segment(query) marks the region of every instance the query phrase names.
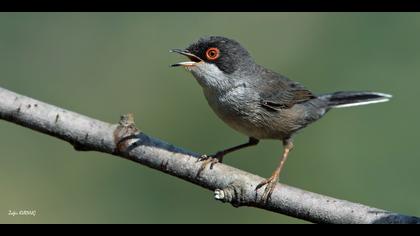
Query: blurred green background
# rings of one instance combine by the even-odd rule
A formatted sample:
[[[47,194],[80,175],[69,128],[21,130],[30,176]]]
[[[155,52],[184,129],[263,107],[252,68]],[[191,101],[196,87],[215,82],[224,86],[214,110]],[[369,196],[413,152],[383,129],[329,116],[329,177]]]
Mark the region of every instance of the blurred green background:
[[[222,35],[236,39],[246,47],[259,63],[301,82],[308,88],[318,93],[346,90],[373,90],[395,95],[391,102],[360,107],[333,110],[321,120],[302,131],[295,139],[295,147],[281,177],[281,182],[311,191],[411,215],[420,215],[419,197],[420,159],[418,142],[420,114],[418,100],[420,81],[420,14],[412,13],[0,13],[0,86],[22,94],[109,122],[117,122],[121,113],[134,112],[138,127],[148,134],[197,152],[208,153],[246,141],[245,137],[232,130],[216,117],[208,106],[198,84],[189,73],[180,68],[169,68],[171,64],[183,58],[167,51],[172,48],[183,48],[203,35]],[[253,208],[235,208],[214,200],[211,192],[178,179],[122,159],[95,152],[77,152],[67,143],[0,120],[0,223],[306,223],[300,220]],[[225,163],[265,177],[269,176],[276,166],[282,149],[279,141],[263,141],[258,146],[232,154],[225,159]],[[8,216],[9,210],[37,210],[37,216]]]

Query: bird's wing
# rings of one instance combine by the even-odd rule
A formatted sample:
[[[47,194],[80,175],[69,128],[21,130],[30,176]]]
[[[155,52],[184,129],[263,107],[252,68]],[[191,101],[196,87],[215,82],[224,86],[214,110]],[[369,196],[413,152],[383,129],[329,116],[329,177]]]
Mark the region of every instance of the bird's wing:
[[[276,111],[289,108],[298,103],[301,103],[316,97],[314,94],[299,83],[291,80],[286,77],[276,73],[265,69],[261,76],[259,87],[261,92],[260,91],[261,106],[268,110],[272,111]]]

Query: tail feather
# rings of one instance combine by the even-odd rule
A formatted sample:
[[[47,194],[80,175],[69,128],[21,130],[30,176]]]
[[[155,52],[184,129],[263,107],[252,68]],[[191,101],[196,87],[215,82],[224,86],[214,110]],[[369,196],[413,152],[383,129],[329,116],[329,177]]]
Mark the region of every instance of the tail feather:
[[[327,94],[322,96],[321,97],[327,100],[328,107],[332,108],[336,108],[356,106],[364,105],[389,101],[392,95],[382,93],[374,92],[345,92],[339,91],[341,92],[336,92],[331,94]]]

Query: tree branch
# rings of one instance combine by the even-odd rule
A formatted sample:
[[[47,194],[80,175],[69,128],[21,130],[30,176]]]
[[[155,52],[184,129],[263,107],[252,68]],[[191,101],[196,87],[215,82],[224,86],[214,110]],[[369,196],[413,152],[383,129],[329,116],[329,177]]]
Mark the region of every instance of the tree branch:
[[[261,199],[263,188],[256,193],[255,188],[263,179],[260,177],[220,163],[215,165],[211,170],[207,168],[197,176],[201,163],[196,160],[200,155],[167,143],[147,135],[135,127],[132,115],[125,115],[118,124],[110,124],[79,114],[0,88],[0,118],[64,140],[73,145],[76,150],[83,151],[97,151],[119,156],[175,176],[213,191],[216,200],[231,203],[234,207],[249,206],[260,208],[317,223],[420,223],[420,218],[399,214],[306,191],[282,184],[278,184],[269,202],[264,204]]]

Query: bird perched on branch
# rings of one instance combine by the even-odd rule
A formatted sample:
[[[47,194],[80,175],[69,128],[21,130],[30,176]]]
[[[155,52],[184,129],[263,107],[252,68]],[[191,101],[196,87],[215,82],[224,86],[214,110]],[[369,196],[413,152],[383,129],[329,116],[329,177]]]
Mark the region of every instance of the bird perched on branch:
[[[388,101],[392,95],[374,92],[356,92],[352,91],[338,92],[320,95],[316,95],[299,83],[291,80],[282,75],[257,64],[246,49],[235,40],[219,36],[204,37],[193,43],[185,49],[175,49],[170,50],[188,57],[189,61],[181,62],[171,65],[184,67],[191,72],[202,88],[209,105],[217,115],[221,119],[232,128],[249,137],[249,142],[219,151],[213,155],[204,155],[200,158],[203,163],[201,171],[210,163],[210,169],[216,162],[221,162],[226,154],[251,146],[257,145],[260,139],[277,139],[283,142],[284,149],[278,166],[270,177],[256,186],[256,190],[265,186],[261,200],[268,201],[278,181],[280,173],[289,154],[293,147],[293,137],[296,132],[324,116],[331,108],[348,107]]]

